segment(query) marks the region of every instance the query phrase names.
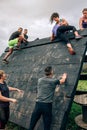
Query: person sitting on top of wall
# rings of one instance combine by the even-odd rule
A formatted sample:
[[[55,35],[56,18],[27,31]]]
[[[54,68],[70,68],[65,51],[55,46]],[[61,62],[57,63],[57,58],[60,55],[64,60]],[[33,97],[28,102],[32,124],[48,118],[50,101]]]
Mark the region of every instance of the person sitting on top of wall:
[[[51,15],[50,20],[52,24],[54,20],[56,22],[52,30],[52,32],[51,41],[52,41],[57,38],[59,38],[64,41],[67,47],[69,52],[71,55],[75,55],[76,53],[72,47],[72,46],[68,37],[66,37],[66,32],[72,30],[74,32],[76,40],[77,39],[79,39],[83,37],[79,35],[75,27],[68,24],[68,23],[65,19],[61,19],[59,18],[59,14],[55,12]]]

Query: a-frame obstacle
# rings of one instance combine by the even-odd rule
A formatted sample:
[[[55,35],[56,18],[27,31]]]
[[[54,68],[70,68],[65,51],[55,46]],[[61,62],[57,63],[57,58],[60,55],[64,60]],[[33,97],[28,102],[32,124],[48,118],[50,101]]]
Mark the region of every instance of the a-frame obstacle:
[[[80,34],[85,36],[83,38],[79,40],[75,40],[73,35],[71,34],[70,33],[71,41],[72,45],[76,52],[76,55],[70,55],[66,47],[63,43],[62,41],[58,40],[51,43],[49,38],[46,38],[34,41],[29,43],[28,45],[24,47],[19,51],[14,51],[9,60],[9,64],[6,64],[2,63],[3,53],[0,59],[0,69],[3,69],[8,74],[8,78],[7,82],[10,86],[17,87],[23,90],[25,90],[24,91],[23,95],[19,95],[17,92],[16,94],[12,93],[11,94],[10,96],[18,99],[18,103],[16,104],[11,104],[10,109],[11,107],[10,116],[10,121],[15,123],[25,128],[28,128],[29,126],[30,119],[35,103],[37,88],[36,90],[37,82],[38,78],[44,76],[44,69],[47,65],[51,65],[54,69],[55,75],[55,77],[58,77],[65,72],[68,74],[68,78],[66,84],[62,85],[59,90],[59,92],[55,92],[54,100],[53,105],[53,114],[51,130],[65,130],[69,112],[71,107],[72,102],[76,91],[76,89],[80,75],[84,59],[86,51],[87,34],[87,30],[83,30],[85,31],[80,32]],[[43,130],[43,123],[41,118],[35,129],[36,130]],[[5,50],[8,51],[8,49]]]

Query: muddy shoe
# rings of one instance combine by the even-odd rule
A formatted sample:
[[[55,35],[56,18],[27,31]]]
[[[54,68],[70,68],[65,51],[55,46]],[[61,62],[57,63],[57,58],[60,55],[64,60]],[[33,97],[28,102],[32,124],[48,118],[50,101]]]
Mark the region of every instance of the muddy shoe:
[[[71,55],[75,55],[76,53],[72,48],[68,48],[68,50]]]
[[[5,59],[2,60],[2,61],[7,64],[10,62]]]

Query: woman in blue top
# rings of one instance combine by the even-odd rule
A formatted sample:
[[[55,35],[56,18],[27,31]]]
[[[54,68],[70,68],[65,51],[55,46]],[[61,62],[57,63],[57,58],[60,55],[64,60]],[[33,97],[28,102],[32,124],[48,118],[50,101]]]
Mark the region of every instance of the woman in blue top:
[[[82,31],[84,28],[87,28],[87,8],[84,8],[82,12],[83,14],[84,15],[80,18],[79,23],[79,27]]]
[[[67,46],[68,50],[71,55],[75,55],[76,53],[72,47],[72,46],[68,37],[66,37],[66,32],[72,30],[74,32],[76,40],[77,39],[82,38],[78,33],[75,27],[74,26],[70,26],[66,20],[64,19],[59,19],[59,14],[55,12],[55,13],[52,14],[50,18],[51,23],[53,23],[54,20],[56,23],[53,28],[52,31],[51,41],[52,41],[57,38],[59,38],[63,40]]]

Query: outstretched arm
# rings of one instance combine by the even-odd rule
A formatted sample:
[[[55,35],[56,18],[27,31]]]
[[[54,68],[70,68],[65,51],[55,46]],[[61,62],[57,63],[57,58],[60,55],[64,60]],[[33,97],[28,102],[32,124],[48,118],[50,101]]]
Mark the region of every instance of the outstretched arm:
[[[17,101],[17,100],[12,98],[8,98],[2,95],[0,91],[0,101],[7,102],[11,102],[16,103]]]
[[[67,78],[67,73],[64,73],[59,81],[60,81],[60,84],[66,83],[65,82]]]
[[[22,92],[24,91],[17,88],[14,88],[9,86],[8,89],[9,87],[9,91],[13,91]]]
[[[82,20],[84,19],[80,18],[79,21],[79,27],[82,31],[84,28],[82,26]]]

